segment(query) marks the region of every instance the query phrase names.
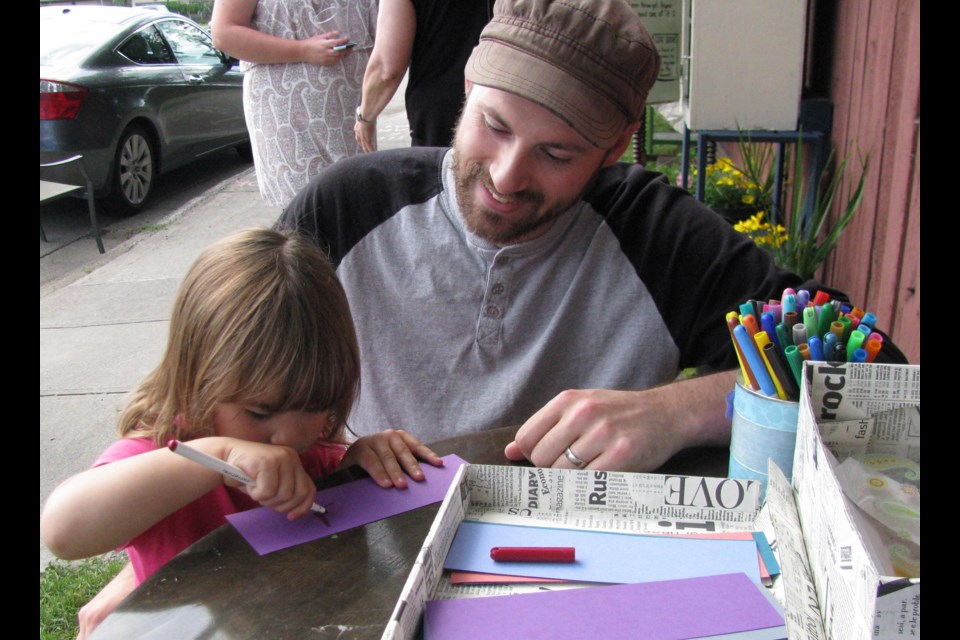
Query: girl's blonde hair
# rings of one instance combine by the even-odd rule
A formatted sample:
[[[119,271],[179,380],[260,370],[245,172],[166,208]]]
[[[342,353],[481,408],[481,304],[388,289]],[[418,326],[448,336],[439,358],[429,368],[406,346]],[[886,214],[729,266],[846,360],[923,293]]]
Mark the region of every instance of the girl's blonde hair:
[[[356,336],[346,296],[328,259],[312,241],[296,234],[262,229],[252,229],[235,233],[205,250],[192,266],[178,292],[171,319],[167,349],[158,367],[134,390],[132,399],[119,418],[118,431],[121,436],[150,437],[161,447],[169,438],[192,438],[212,434],[212,415],[218,402],[243,402],[268,397],[281,403],[271,410],[331,411],[331,425],[327,440],[340,441],[348,414],[359,391],[360,363]]]

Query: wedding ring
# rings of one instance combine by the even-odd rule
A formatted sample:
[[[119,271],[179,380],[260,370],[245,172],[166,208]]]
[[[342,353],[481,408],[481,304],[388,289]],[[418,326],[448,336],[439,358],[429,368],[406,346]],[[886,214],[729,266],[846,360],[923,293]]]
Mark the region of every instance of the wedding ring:
[[[573,453],[570,447],[566,447],[564,454],[567,459],[575,468],[580,469],[584,468],[588,464]]]

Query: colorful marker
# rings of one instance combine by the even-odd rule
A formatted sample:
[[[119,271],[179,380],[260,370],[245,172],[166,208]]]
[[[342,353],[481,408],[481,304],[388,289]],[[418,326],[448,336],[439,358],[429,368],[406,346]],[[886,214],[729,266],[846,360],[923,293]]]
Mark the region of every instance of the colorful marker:
[[[846,344],[843,342],[838,342],[835,347],[833,362],[846,362]]]
[[[786,393],[772,362],[768,357],[768,352],[767,345],[772,344],[769,337],[766,332],[760,331],[753,337],[761,354],[762,359],[774,385],[776,394],[780,399],[784,400],[788,399]],[[776,352],[774,348],[771,352]]]
[[[807,330],[804,324],[798,323],[793,325],[792,334],[792,340],[794,345],[807,344]]]
[[[756,344],[745,327],[742,326],[734,327],[734,336],[742,351],[748,366],[750,367],[758,383],[760,391],[769,396],[776,395],[777,391],[770,377]]]
[[[838,340],[846,342],[852,329],[852,322],[850,317],[845,315],[839,318],[839,322],[843,325],[843,331],[842,336],[838,336]]]
[[[831,332],[829,332],[824,335],[822,348],[824,353],[825,359],[828,354],[833,354],[836,345],[838,341],[837,335]]]
[[[806,337],[808,339],[817,335],[817,329],[818,325],[816,311],[815,307],[809,306],[803,309],[803,324],[806,328]]]
[[[815,336],[813,336],[807,340],[810,351],[811,360],[817,361],[821,361],[825,360],[824,352],[823,352],[821,340]]]
[[[490,551],[490,558],[497,562],[527,562],[550,563],[572,563],[576,561],[574,547],[493,547]]]
[[[751,314],[741,314],[740,321],[743,326],[747,329],[751,336],[754,336],[760,329],[758,325],[757,320],[755,316]]]
[[[835,320],[836,316],[834,306],[830,304],[824,304],[821,308],[818,319],[817,336],[822,338],[829,330],[832,322]]]
[[[852,361],[853,352],[863,346],[866,340],[866,336],[862,332],[856,331],[852,331],[847,346],[847,360]]]
[[[747,363],[741,348],[737,342],[733,332],[736,326],[740,326],[739,315],[735,310],[728,313],[726,318],[729,332],[734,345],[743,376],[743,380],[748,380],[751,388],[755,389],[759,388],[757,381]]]
[[[220,459],[200,451],[185,443],[175,440],[169,440],[167,447],[173,452],[200,465],[217,472],[245,485],[255,485],[255,481],[239,468]]]
[[[795,311],[796,297],[796,291],[791,288],[786,288],[783,292],[781,298],[781,302],[785,307],[787,304],[787,300],[788,296],[792,296],[793,299],[792,304]],[[786,308],[785,311],[789,311]]]
[[[802,366],[803,360],[798,347],[794,345],[790,345],[785,350],[785,355],[798,387],[802,381]]]
[[[772,343],[767,343],[764,347],[763,353],[765,357],[770,364],[777,379],[780,383],[782,389],[785,395],[785,399],[793,401],[799,399],[799,389],[790,368],[779,349]]]
[[[785,349],[789,346],[793,345],[792,336],[792,332],[788,327],[785,322],[780,322],[775,329],[779,344]]]
[[[773,312],[764,312],[761,316],[761,327],[767,334],[770,339],[776,346],[779,350],[783,348],[779,341],[777,334],[775,318]]]

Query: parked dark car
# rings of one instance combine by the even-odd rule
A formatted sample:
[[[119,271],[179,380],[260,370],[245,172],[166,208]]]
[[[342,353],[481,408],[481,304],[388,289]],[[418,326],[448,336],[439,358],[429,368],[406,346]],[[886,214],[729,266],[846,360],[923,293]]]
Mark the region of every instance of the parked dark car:
[[[108,196],[121,210],[134,211],[148,199],[158,175],[183,165],[205,154],[233,146],[249,159],[249,141],[242,107],[242,75],[238,63],[213,47],[209,34],[192,21],[172,13],[122,7],[64,6],[40,8],[40,163],[50,162],[80,153],[99,197]]]

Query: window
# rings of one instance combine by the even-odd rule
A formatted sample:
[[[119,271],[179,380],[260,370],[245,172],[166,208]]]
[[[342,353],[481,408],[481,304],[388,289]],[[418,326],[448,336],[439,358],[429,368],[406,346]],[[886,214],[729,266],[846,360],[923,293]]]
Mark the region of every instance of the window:
[[[153,26],[149,26],[132,35],[117,49],[121,54],[138,64],[167,64],[177,62],[163,38]]]
[[[157,23],[157,26],[166,38],[178,62],[185,65],[204,65],[209,66],[222,64],[223,60],[218,50],[214,48],[210,39],[202,30],[185,22],[173,20],[167,20]]]

